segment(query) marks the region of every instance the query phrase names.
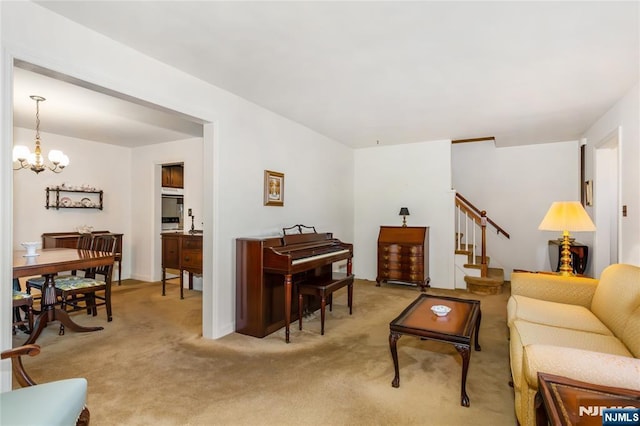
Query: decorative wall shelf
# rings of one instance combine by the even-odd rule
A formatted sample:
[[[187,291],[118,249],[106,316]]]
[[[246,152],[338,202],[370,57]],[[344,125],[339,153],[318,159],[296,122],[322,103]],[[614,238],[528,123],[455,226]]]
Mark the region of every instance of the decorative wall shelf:
[[[59,187],[53,187],[51,188],[46,188],[46,200],[45,209],[54,208],[57,210],[61,208],[66,208],[96,209],[103,210],[103,190],[64,189]]]

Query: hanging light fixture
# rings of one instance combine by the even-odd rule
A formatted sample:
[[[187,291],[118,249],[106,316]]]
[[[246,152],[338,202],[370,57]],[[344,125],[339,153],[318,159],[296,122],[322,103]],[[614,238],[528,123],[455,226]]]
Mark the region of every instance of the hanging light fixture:
[[[16,145],[13,149],[13,161],[18,163],[18,167],[13,170],[29,168],[37,174],[47,169],[59,174],[69,163],[69,157],[59,150],[51,150],[47,156],[53,167],[44,163],[44,161],[41,150],[41,144],[39,130],[40,125],[39,110],[39,103],[46,100],[44,97],[33,95],[29,97],[36,102],[36,127],[35,148],[33,153],[30,152],[29,148],[23,145]]]

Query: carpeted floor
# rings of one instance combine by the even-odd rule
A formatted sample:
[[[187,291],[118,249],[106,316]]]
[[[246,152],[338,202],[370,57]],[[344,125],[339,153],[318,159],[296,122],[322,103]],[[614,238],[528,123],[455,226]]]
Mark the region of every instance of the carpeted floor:
[[[235,333],[214,341],[201,338],[201,292],[185,290],[185,300],[180,300],[178,285],[169,285],[166,298],[161,296],[161,284],[127,280],[113,291],[114,320],[108,324],[103,308],[95,318],[78,312],[72,316],[81,325],[101,325],[106,328],[100,332],[57,335],[58,325],[49,325],[36,342],[43,347],[39,356],[25,360],[26,367],[34,379],[41,383],[69,377],[85,377],[89,381],[88,402],[92,425],[467,425],[515,425],[512,389],[507,385],[510,378],[506,321],[506,302],[509,292],[495,296],[479,296],[460,291],[428,290],[430,294],[450,295],[481,300],[482,318],[480,333],[481,352],[472,351],[467,386],[470,408],[460,406],[461,359],[454,346],[405,336],[398,341],[401,387],[392,389],[393,367],[388,344],[389,322],[420,294],[416,288],[393,285],[376,286],[374,281],[355,280],[353,316],[348,315],[345,288],[334,294],[333,312],[327,311],[325,335],[321,337],[319,315],[305,320],[303,332],[292,326],[291,343],[285,345],[283,329],[261,340]],[[14,338],[14,346],[20,345],[27,337],[19,332]]]

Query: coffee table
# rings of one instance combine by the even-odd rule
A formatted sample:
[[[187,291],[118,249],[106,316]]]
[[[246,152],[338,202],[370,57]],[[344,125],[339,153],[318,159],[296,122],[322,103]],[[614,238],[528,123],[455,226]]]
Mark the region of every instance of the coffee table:
[[[400,382],[397,349],[397,342],[402,335],[408,335],[418,337],[424,340],[433,340],[453,344],[462,357],[461,406],[469,407],[469,398],[466,392],[466,380],[470,358],[471,338],[475,336],[474,347],[477,352],[481,350],[478,340],[478,336],[481,319],[480,301],[422,294],[413,302],[396,318],[390,324],[389,342],[395,370],[395,376],[392,382],[392,387],[399,387]],[[433,305],[444,305],[450,307],[451,311],[446,316],[438,317],[430,310]]]

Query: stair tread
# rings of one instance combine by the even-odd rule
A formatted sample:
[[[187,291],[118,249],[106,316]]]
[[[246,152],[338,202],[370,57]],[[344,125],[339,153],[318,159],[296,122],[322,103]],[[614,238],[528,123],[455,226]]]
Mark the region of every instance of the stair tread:
[[[481,277],[465,276],[464,278],[466,283],[472,282],[479,285],[502,285],[504,282],[504,270],[500,268],[488,268],[488,277]]]

